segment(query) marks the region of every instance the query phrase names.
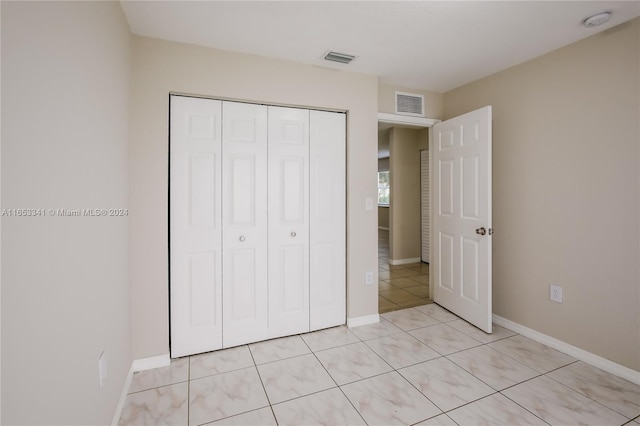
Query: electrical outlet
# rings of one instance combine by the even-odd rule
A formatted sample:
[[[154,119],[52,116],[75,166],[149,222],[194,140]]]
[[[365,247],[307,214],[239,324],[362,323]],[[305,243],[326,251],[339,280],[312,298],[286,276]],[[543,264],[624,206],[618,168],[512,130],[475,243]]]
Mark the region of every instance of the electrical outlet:
[[[557,303],[563,303],[563,288],[560,286],[551,284],[550,287],[550,300]]]
[[[107,361],[106,356],[104,350],[100,355],[98,360],[99,374],[99,382],[101,388],[107,376]]]
[[[365,274],[365,284],[371,286],[369,285],[373,285],[373,272],[371,271],[367,271]]]

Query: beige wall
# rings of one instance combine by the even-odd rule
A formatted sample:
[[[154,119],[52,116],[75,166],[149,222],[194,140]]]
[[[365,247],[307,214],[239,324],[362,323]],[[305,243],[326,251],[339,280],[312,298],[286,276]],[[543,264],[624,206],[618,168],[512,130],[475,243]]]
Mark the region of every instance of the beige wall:
[[[515,67],[446,93],[444,99],[446,119],[488,104],[493,106],[493,221],[495,229],[493,252],[494,313],[636,370],[640,370],[639,199],[638,187],[639,177],[639,21],[630,22]],[[549,301],[549,283],[564,286],[564,304],[557,304]]]
[[[388,171],[389,169],[389,157],[385,157],[387,158],[379,158],[378,161],[378,171]]]
[[[419,144],[418,149],[421,150],[428,150],[429,148],[429,130],[430,129],[427,128],[419,130]]]
[[[378,207],[378,227],[389,229],[389,207]],[[385,158],[378,158],[378,171],[389,171],[389,158],[387,157]],[[388,146],[389,129],[383,132],[379,132],[379,140],[382,134],[386,135]],[[380,144],[380,139],[378,143]]]
[[[385,113],[395,113],[395,91],[424,95],[424,101],[425,117],[437,119],[442,119],[443,115],[443,94],[424,90],[413,89],[397,86],[383,84],[379,84],[378,89],[378,111]]]
[[[640,59],[640,29],[637,33],[637,46],[638,56]],[[637,114],[636,118],[638,127],[638,134],[640,134],[640,108],[638,108]],[[638,99],[640,99],[640,72],[637,73],[638,83]],[[636,260],[638,267],[638,276],[640,276],[640,254],[639,252]],[[638,173],[638,199],[640,199],[640,173]],[[639,324],[640,322],[640,310],[639,308],[636,318]],[[638,228],[638,241],[640,241],[640,225]],[[640,290],[638,293],[638,306],[640,306]],[[640,327],[638,327],[638,340],[640,343]],[[640,164],[640,149],[638,149],[638,160]],[[640,224],[640,216],[638,221]]]
[[[377,209],[365,211],[365,198],[370,197],[374,203],[377,198],[376,172],[377,164],[377,78],[373,76],[343,72],[260,57],[134,36],[133,43],[131,134],[131,216],[133,353],[136,359],[169,353],[169,341],[167,216],[168,148],[168,95],[170,91],[218,97],[342,110],[348,110],[347,185],[347,244],[348,318],[377,314],[377,287],[364,285],[365,271],[377,272]]]
[[[129,29],[118,2],[8,2],[2,1],[2,101],[2,207],[50,209],[128,208]],[[109,425],[132,361],[129,307],[129,219],[125,217],[2,217],[2,424],[83,425]],[[98,380],[98,357],[104,349],[108,363],[108,378],[101,389]]]
[[[380,228],[384,228],[388,230],[390,225],[389,220],[389,212],[390,208],[388,207],[378,207],[378,227]]]
[[[423,131],[405,128],[393,127],[390,133],[390,210],[389,214],[390,242],[390,260],[397,260],[419,258],[421,253],[420,214],[420,147]]]

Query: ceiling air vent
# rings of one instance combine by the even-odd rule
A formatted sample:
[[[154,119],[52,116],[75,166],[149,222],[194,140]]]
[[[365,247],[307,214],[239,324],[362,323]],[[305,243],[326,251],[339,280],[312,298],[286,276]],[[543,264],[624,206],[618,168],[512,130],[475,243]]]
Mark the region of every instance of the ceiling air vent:
[[[329,61],[340,62],[338,63],[348,64],[355,59],[355,56],[347,54],[330,51],[324,55],[324,59]]]
[[[424,97],[423,95],[400,92],[396,92],[396,114],[424,117]]]

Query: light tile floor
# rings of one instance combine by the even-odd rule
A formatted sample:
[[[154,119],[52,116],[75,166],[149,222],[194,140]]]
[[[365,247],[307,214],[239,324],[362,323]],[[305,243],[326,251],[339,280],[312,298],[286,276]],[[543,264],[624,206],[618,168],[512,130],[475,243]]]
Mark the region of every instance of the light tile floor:
[[[489,336],[434,303],[382,314],[381,323],[349,329],[344,326],[173,360],[171,366],[135,373],[119,424],[126,425],[276,425],[394,425],[477,425],[481,424],[496,425],[640,425],[640,387],[497,325]]]
[[[378,230],[378,255],[379,313],[384,313],[392,311],[432,303],[429,299],[428,282],[429,265],[425,263],[417,263],[402,265],[389,265],[389,231],[385,230]]]

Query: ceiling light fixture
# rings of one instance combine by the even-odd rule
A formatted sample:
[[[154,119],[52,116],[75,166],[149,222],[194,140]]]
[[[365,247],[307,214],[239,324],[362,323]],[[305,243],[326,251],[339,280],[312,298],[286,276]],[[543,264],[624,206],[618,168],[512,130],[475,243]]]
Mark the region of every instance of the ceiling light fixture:
[[[604,11],[587,18],[583,21],[583,25],[588,28],[595,27],[603,24],[609,21],[612,15],[612,11]]]
[[[347,54],[330,51],[323,56],[325,60],[337,62],[345,64],[348,64],[355,59],[355,56]]]

